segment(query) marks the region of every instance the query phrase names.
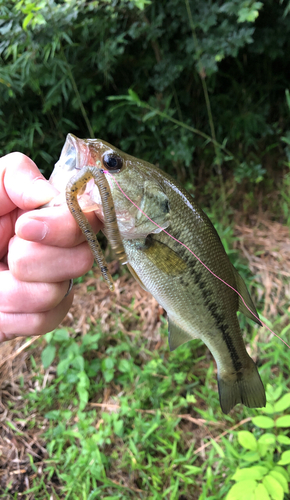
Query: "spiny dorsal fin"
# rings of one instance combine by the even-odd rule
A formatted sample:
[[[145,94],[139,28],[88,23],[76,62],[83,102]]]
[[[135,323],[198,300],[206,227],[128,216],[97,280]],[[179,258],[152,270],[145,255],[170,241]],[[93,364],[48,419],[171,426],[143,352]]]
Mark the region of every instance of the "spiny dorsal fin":
[[[181,345],[193,339],[193,337],[191,336],[168,318],[168,338],[170,350],[171,352]]]
[[[237,291],[240,293],[244,300],[247,305],[256,316],[258,317],[258,313],[257,312],[254,304],[250,296],[245,283],[241,276],[239,274],[237,270],[233,267],[236,283]],[[262,326],[261,322],[256,318],[251,313],[247,308],[239,296],[239,305],[238,310],[244,314],[245,316],[254,321],[259,325]]]

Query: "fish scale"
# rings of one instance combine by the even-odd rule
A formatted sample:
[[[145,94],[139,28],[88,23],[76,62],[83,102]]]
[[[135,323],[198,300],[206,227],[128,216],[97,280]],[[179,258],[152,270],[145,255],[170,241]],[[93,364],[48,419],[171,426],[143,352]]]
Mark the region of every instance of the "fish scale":
[[[69,134],[60,159],[53,172],[51,181],[56,188],[64,185],[64,174],[68,180],[66,194],[70,209],[81,228],[86,227],[84,233],[91,246],[96,237],[87,233],[88,223],[82,211],[82,202],[86,211],[95,210],[97,215],[104,223],[104,231],[123,263],[126,262],[130,271],[142,287],[150,292],[167,312],[169,327],[169,343],[171,351],[191,339],[199,338],[207,345],[214,357],[217,365],[219,394],[222,411],[228,413],[238,402],[250,407],[265,407],[265,392],[255,364],[246,351],[237,317],[238,310],[259,324],[258,315],[243,280],[231,263],[217,233],[209,219],[185,190],[168,175],[149,163],[135,158],[98,139],[81,140]],[[239,292],[247,305],[245,306],[237,294],[214,276],[183,246],[168,235],[162,229],[191,249],[211,271]],[[85,189],[86,179],[95,179],[95,186]],[[140,207],[141,211],[126,198],[121,190]],[[97,259],[102,262],[98,249],[92,249]],[[66,150],[70,153],[68,166],[66,158]],[[72,153],[75,148],[75,163]],[[112,287],[106,273],[105,278]]]

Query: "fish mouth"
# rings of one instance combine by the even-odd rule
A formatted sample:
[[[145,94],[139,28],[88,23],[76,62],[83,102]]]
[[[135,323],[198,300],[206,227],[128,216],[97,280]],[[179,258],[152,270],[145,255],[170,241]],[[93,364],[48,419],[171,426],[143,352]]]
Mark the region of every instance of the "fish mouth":
[[[76,172],[78,170],[89,164],[89,148],[85,141],[79,139],[72,134],[68,134],[59,159],[56,163],[53,171],[50,177],[49,181],[54,187],[60,191],[64,190],[68,181]]]
[[[65,194],[68,181],[80,170],[84,167],[92,164],[92,160],[89,145],[87,141],[78,138],[72,134],[68,134],[59,159],[56,163],[53,171],[48,181],[59,191],[59,194],[45,206],[58,206],[66,204],[66,199]],[[100,209],[101,202],[98,189],[95,185],[92,178],[87,184],[82,193],[77,197],[81,208],[85,213]]]

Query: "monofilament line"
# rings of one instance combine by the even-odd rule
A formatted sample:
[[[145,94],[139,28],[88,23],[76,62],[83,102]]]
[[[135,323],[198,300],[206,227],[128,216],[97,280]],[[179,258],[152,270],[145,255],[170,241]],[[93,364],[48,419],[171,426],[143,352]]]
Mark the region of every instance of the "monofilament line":
[[[154,221],[136,204],[129,197],[123,190],[118,182],[114,176],[110,172],[103,170],[103,174],[109,174],[110,176],[116,184],[118,188],[121,192],[126,198],[131,203],[151,222],[156,226],[161,229],[164,233],[188,250],[207,270],[216,278],[224,284],[235,292],[241,299],[243,303],[250,313],[269,331],[278,338],[290,349],[290,347],[285,340],[284,340],[277,334],[268,327],[250,308],[246,303],[244,299],[240,293],[233,287],[217,275],[197,256],[189,247],[179,240],[174,237],[158,224]]]

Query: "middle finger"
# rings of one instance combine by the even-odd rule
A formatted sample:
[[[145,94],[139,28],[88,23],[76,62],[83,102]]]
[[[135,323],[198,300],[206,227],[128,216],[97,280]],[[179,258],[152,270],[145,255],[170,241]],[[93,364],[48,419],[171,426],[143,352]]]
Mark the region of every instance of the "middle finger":
[[[93,264],[94,259],[88,244],[85,242],[71,248],[65,248],[50,246],[38,243],[27,241],[16,236],[10,240],[8,255],[8,266],[14,277],[21,281],[34,282],[45,282],[50,283],[63,281],[81,276],[90,270]]]

